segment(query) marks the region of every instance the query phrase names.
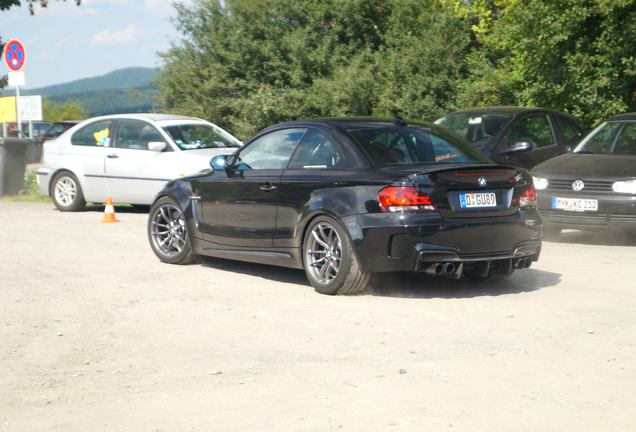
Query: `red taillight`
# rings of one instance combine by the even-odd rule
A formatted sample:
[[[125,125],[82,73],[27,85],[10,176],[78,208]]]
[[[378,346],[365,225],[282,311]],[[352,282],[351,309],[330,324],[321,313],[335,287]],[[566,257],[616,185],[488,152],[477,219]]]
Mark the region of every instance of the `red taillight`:
[[[436,211],[430,196],[426,194],[422,194],[418,193],[415,187],[399,187],[389,186],[380,190],[378,194],[378,199],[381,207],[384,212],[407,212],[430,211]]]
[[[527,190],[520,195],[518,199],[513,200],[513,204],[517,204],[520,208],[536,207],[537,203],[537,194],[535,188],[532,183]]]

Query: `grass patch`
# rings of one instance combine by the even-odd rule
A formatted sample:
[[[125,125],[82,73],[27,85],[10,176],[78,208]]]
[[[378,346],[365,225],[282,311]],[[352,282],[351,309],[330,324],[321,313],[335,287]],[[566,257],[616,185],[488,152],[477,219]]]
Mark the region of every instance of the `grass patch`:
[[[39,192],[35,170],[30,170],[25,173],[24,187],[18,195],[12,195],[0,196],[0,201],[11,202],[29,202],[48,203],[52,203],[51,197],[43,195]],[[86,202],[86,210],[93,210],[97,208],[104,208],[104,203],[96,203]],[[114,203],[114,206],[119,207],[128,207],[133,208],[133,205],[122,203]]]
[[[52,201],[50,197],[40,194],[38,186],[35,171],[26,171],[25,178],[24,187],[18,195],[9,195],[0,197],[0,200],[11,202],[34,202],[51,203]]]

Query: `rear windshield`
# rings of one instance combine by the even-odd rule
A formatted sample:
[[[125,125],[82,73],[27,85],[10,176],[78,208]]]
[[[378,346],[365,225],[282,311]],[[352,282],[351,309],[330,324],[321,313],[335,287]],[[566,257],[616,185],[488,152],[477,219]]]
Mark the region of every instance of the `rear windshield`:
[[[472,143],[480,144],[489,142],[499,131],[502,127],[510,121],[511,116],[501,114],[487,113],[453,113],[445,116],[435,121],[435,124],[451,130],[468,141]]]
[[[466,143],[451,135],[416,126],[400,127],[389,127],[380,128],[367,128],[350,131],[376,166],[419,164],[489,163],[489,161],[476,150]]]
[[[172,126],[164,126],[163,129],[173,140],[181,150],[190,150],[212,148],[219,148],[228,147],[235,148],[240,147],[240,143],[228,134],[221,130],[206,124],[181,124]]]

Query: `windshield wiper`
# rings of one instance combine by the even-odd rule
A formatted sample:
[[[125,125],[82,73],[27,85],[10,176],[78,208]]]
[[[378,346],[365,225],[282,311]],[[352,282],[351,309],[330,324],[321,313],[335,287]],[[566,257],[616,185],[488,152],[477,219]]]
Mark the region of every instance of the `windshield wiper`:
[[[597,154],[597,153],[592,151],[586,150],[580,150],[582,151],[577,151],[573,153],[580,154]]]

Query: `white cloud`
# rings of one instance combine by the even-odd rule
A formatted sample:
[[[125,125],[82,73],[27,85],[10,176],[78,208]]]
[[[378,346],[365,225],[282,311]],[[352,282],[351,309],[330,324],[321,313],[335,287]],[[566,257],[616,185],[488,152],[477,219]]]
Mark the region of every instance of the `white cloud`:
[[[107,29],[96,32],[92,37],[90,43],[92,45],[110,45],[127,43],[133,41],[136,36],[137,30],[135,24],[129,24],[126,28],[115,30],[109,30]]]
[[[54,47],[57,49],[75,48],[81,45],[81,41],[80,40],[76,38],[70,37],[71,38],[66,38],[62,39],[55,43]]]

